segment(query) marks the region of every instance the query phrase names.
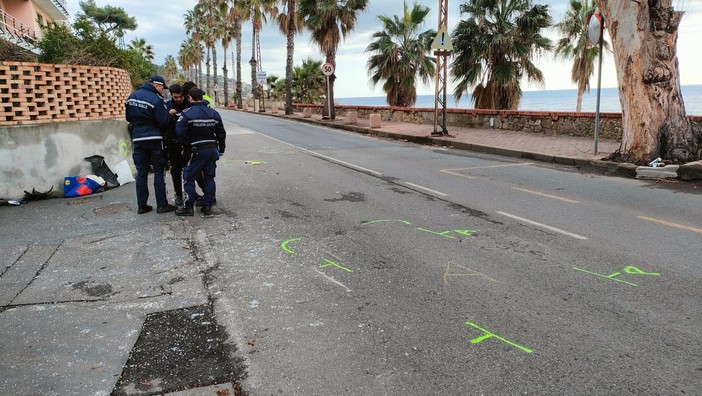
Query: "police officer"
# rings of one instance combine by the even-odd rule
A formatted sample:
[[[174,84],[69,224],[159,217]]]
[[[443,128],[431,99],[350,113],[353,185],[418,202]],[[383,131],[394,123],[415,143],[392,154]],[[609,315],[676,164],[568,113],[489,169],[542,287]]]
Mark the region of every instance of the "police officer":
[[[189,98],[192,106],[183,111],[176,125],[176,134],[183,144],[189,144],[191,148],[191,157],[183,171],[185,198],[184,207],[177,210],[176,214],[180,216],[194,216],[193,207],[195,203],[195,179],[201,172],[204,176],[202,212],[204,216],[210,216],[215,202],[216,186],[215,180],[216,168],[216,162],[225,151],[226,132],[220,114],[215,110],[208,107],[208,103],[203,100],[204,91],[198,88],[194,88],[189,91]]]
[[[183,196],[182,171],[188,159],[184,157],[183,144],[179,141],[175,131],[176,122],[184,109],[190,105],[185,97],[185,93],[180,85],[176,84],[172,84],[169,88],[171,98],[165,102],[169,113],[169,122],[166,135],[166,142],[168,157],[171,163],[170,171],[175,193],[175,206],[182,206],[184,205]]]
[[[176,210],[175,206],[168,204],[164,178],[163,139],[163,130],[166,126],[168,121],[168,113],[163,98],[163,91],[167,89],[164,78],[156,74],[128,97],[126,104],[126,119],[130,124],[132,128],[131,134],[133,146],[133,160],[137,170],[136,185],[136,191],[139,215],[152,211],[153,207],[147,204],[149,195],[148,181],[149,165],[154,169],[154,192],[156,197],[157,213],[166,213]]]

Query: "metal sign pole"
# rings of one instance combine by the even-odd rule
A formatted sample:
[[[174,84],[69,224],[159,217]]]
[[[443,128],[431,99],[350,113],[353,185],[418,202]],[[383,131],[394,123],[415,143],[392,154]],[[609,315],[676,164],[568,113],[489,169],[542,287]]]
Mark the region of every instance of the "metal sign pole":
[[[597,155],[598,153],[599,121],[600,117],[600,101],[601,87],[602,69],[603,47],[603,40],[600,36],[599,47],[599,57],[597,94],[596,101],[595,129],[594,130],[594,154]]]

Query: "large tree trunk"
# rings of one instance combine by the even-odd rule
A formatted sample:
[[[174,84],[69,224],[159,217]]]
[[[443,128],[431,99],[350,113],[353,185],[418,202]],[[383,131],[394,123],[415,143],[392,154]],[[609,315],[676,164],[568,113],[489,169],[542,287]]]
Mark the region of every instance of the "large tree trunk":
[[[676,54],[678,27],[683,13],[673,9],[671,0],[645,0],[635,1],[597,0],[597,5],[604,17],[606,26],[611,38],[617,74],[622,112],[623,136],[620,149],[611,156],[613,160],[644,164],[659,156],[669,163],[681,163],[699,159],[702,154],[702,132],[687,118],[680,88],[678,61]]]

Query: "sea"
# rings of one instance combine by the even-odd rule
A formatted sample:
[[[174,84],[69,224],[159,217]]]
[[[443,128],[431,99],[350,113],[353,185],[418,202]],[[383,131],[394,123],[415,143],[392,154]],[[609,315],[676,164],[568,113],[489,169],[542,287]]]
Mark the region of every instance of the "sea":
[[[572,112],[576,111],[577,89],[568,89],[566,90],[552,90],[524,91],[519,106],[520,111],[553,111]],[[681,89],[687,115],[702,116],[702,85],[682,85]],[[621,113],[621,108],[617,88],[602,88],[600,94],[600,112]],[[385,95],[384,96],[335,98],[335,102],[342,105],[377,106],[387,106]],[[596,112],[597,88],[592,88],[590,92],[583,95],[582,107],[581,112]],[[473,105],[470,94],[464,95],[457,104],[452,95],[447,94],[447,108],[473,109]],[[414,108],[435,108],[435,95],[418,95]]]

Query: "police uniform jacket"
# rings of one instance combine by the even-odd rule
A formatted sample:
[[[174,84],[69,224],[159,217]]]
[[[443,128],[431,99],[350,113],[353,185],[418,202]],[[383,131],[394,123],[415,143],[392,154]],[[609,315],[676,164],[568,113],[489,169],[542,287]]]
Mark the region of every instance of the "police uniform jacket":
[[[167,125],[169,118],[165,103],[157,90],[149,83],[145,83],[130,95],[126,103],[126,120],[132,125],[132,141],[137,145],[140,143],[162,143],[163,139],[163,130]]]
[[[191,105],[186,98],[181,104],[175,102],[172,98],[165,101],[167,112],[173,109],[177,110],[175,116],[169,116],[169,122],[167,128],[166,138],[169,140],[178,140],[175,130],[176,122],[181,115],[183,110],[187,108]]]
[[[200,148],[213,147],[217,148],[220,153],[224,153],[226,134],[220,114],[216,110],[209,108],[207,102],[202,101],[193,103],[191,107],[184,109],[176,124],[176,133],[180,141],[184,144],[188,144],[193,147]]]

